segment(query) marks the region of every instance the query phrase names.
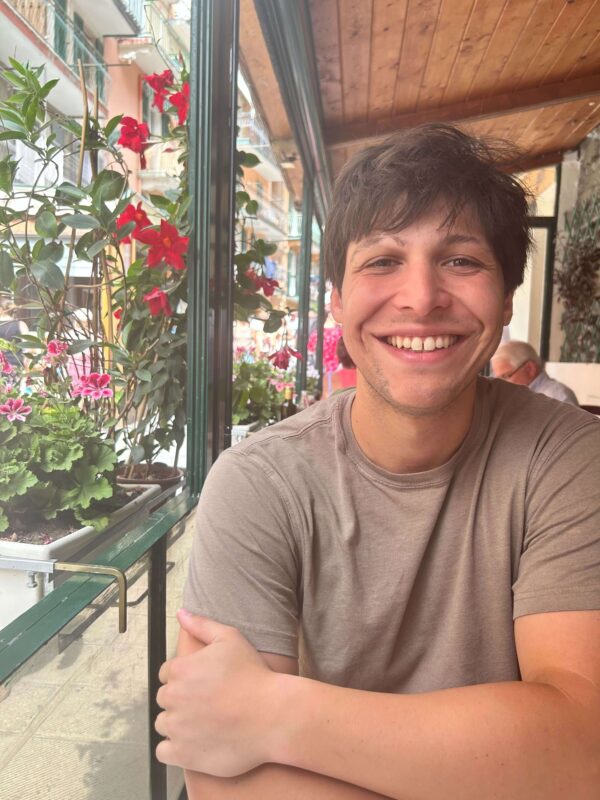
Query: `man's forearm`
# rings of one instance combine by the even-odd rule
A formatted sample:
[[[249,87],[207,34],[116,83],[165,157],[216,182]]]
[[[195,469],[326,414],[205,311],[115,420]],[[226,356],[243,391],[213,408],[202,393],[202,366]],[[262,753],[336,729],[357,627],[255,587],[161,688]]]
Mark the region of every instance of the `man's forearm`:
[[[274,739],[273,761],[330,776],[393,798],[409,797],[418,800],[437,800],[443,792],[444,800],[565,800],[596,800],[600,787],[600,748],[598,724],[600,717],[596,690],[574,682],[572,697],[549,684],[517,682],[465,687],[418,695],[391,695],[340,688],[297,677],[281,675],[281,736]]]
[[[185,771],[188,800],[264,800],[308,800],[385,800],[390,800],[381,795],[331,778],[297,769],[274,764],[267,764],[235,778],[218,778],[191,771]]]

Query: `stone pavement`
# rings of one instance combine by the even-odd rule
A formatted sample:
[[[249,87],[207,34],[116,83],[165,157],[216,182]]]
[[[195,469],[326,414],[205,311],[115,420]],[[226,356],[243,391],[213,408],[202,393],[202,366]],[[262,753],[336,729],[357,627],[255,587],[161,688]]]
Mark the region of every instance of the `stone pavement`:
[[[149,767],[147,701],[147,572],[138,567],[139,578],[130,586],[128,600],[128,631],[119,635],[116,596],[108,602],[103,594],[41,650],[0,689],[0,800],[149,800]],[[176,610],[180,607],[193,526],[192,518],[181,535],[172,534],[167,554],[167,654],[173,655],[177,636]],[[183,786],[182,770],[168,768],[168,800],[177,800]]]

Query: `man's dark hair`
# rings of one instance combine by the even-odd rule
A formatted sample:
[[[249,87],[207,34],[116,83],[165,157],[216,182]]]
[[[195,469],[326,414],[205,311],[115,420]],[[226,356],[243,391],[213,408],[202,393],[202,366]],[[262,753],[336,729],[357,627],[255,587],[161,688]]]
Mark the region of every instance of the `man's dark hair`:
[[[336,288],[341,289],[349,243],[362,239],[374,232],[391,233],[400,231],[427,214],[440,202],[448,209],[446,224],[452,225],[463,210],[474,213],[502,269],[506,293],[522,284],[531,238],[528,220],[528,193],[519,180],[509,173],[510,165],[516,163],[519,154],[507,143],[471,137],[451,125],[429,124],[394,134],[385,140],[358,153],[344,166],[336,182],[324,234],[323,249],[326,274]]]

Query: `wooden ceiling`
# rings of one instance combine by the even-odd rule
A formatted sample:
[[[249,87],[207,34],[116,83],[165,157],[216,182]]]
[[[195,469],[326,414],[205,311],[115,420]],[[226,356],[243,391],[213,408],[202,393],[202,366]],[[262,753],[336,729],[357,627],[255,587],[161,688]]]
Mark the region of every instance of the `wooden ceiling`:
[[[575,148],[600,121],[600,0],[308,0],[311,19],[324,119],[324,135],[334,176],[354,152],[399,128],[432,121],[455,122],[473,133],[504,137],[514,142],[526,155],[523,168],[559,162],[564,152]],[[251,0],[242,0],[240,39],[242,59],[273,138],[289,145],[291,134]]]
[[[592,128],[600,123],[600,0],[309,0],[325,123],[325,137],[334,174],[354,151],[396,129],[430,121],[456,122],[474,133],[508,138],[527,154],[529,165],[559,162],[564,151],[575,148]]]

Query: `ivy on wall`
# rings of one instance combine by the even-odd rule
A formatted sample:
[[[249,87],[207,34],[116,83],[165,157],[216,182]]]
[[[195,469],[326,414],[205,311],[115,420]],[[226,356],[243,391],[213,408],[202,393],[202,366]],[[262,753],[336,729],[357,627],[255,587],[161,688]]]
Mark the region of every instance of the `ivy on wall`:
[[[563,305],[561,327],[564,332],[564,339],[561,349],[561,361],[595,363],[600,363],[600,194],[576,206],[573,211],[565,215],[565,233],[557,244],[557,266],[554,277],[559,297]]]

